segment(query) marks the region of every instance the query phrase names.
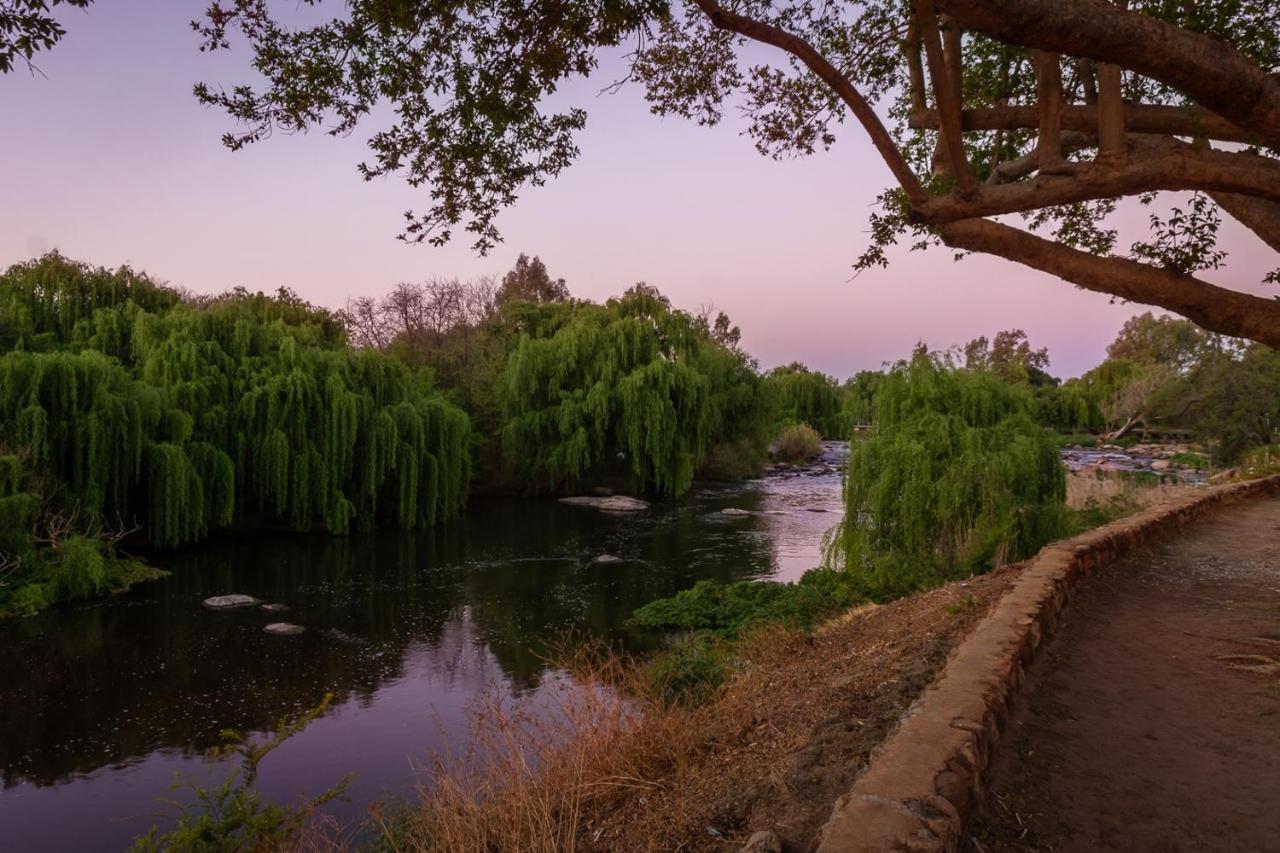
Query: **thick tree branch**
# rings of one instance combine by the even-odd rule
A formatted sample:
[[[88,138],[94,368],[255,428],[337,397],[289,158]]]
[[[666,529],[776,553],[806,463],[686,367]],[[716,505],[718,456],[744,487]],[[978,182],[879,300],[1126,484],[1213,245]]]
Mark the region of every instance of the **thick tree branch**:
[[[922,205],[912,205],[912,211],[919,221],[934,225],[971,218],[1035,210],[1051,206],[1158,191],[1200,191],[1230,193],[1280,203],[1280,160],[1244,153],[1223,152],[1183,145],[1173,149],[1136,154],[1121,165],[1111,162],[1078,163],[1070,179],[1044,175],[1018,183],[986,185],[976,194],[968,198],[952,195],[931,198]]]
[[[1280,347],[1280,300],[1264,298],[1217,286],[1191,276],[1117,257],[1101,257],[1056,243],[1009,226],[983,219],[970,219],[944,225],[939,229],[944,243],[954,248],[997,255],[1072,282],[1083,288],[1132,301],[1164,308],[1182,315],[1208,330],[1257,341],[1273,347]]]
[[[954,70],[954,58],[949,62],[943,51],[941,36],[930,0],[916,0],[915,19],[923,45],[940,121],[940,132],[945,158],[934,161],[946,164],[948,173],[958,182],[961,193],[968,195],[976,191],[978,184],[967,157],[961,132],[961,113],[962,109],[961,82]],[[953,57],[959,50],[952,50]]]
[[[1206,110],[1186,107],[1147,105],[1125,105],[1124,125],[1128,132],[1162,134],[1247,143],[1256,136]],[[969,131],[1036,129],[1039,125],[1039,112],[1035,105],[1015,105],[978,109],[963,110],[961,117],[962,130]],[[1062,129],[1096,133],[1099,119],[1096,104],[1063,106],[1061,115]],[[909,123],[912,128],[935,130],[939,128],[939,116],[933,111],[912,114]]]
[[[1276,252],[1280,252],[1280,202],[1222,191],[1212,191],[1208,194],[1220,207],[1260,238]],[[1137,150],[1154,151],[1181,150],[1191,148],[1190,144],[1169,136],[1137,135],[1132,138]]]
[[[891,136],[869,103],[851,81],[805,40],[780,28],[727,10],[714,0],[695,0],[696,5],[704,12],[715,26],[786,51],[800,60],[817,76],[825,82],[850,109],[869,135],[873,144],[910,200],[914,202],[927,199],[927,192],[895,144]]]
[[[1028,176],[1039,170],[1041,154],[1038,147],[1023,156],[996,164],[986,182],[993,185],[1015,181]],[[1076,131],[1065,131],[1060,138],[1060,149],[1063,155],[1083,149],[1096,146],[1097,142],[1095,134]]]
[[[1063,98],[1060,59],[1058,55],[1042,51],[1035,51],[1035,67],[1037,86],[1037,97],[1040,118],[1037,146],[1041,171],[1057,170],[1063,162],[1061,131],[1061,119]]]
[[[1227,119],[1256,134],[1257,142],[1280,148],[1280,81],[1231,45],[1117,6],[1107,0],[937,0],[937,6],[967,29],[975,30],[1011,44],[1089,58],[1121,67],[1165,83]]]

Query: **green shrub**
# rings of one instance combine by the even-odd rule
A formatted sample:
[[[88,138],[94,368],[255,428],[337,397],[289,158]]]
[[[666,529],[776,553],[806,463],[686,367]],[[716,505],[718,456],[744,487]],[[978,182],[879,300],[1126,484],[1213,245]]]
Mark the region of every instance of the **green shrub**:
[[[239,759],[239,766],[220,783],[206,787],[189,783],[178,783],[173,787],[189,789],[194,796],[190,802],[166,801],[176,811],[174,828],[162,834],[157,827],[135,840],[132,850],[136,853],[217,853],[295,849],[310,819],[322,805],[342,795],[351,780],[350,775],[330,789],[297,805],[282,805],[266,800],[254,788],[261,760],[323,713],[333,698],[330,693],[319,705],[292,721],[281,719],[277,731],[261,743],[251,743],[235,730],[223,731],[224,745],[211,750],[210,757],[216,760]]]
[[[1192,452],[1180,452],[1173,455],[1172,461],[1178,464],[1183,465],[1198,470],[1206,470],[1210,465],[1210,461],[1208,457],[1203,454]]]
[[[748,627],[765,623],[778,623],[797,628],[809,628],[828,617],[855,604],[861,597],[854,578],[842,572],[824,569],[807,571],[795,584],[770,581],[744,581],[728,584],[705,580],[673,596],[653,601],[635,611],[631,619],[639,627],[654,630],[708,631],[727,638],[735,637]]]
[[[821,437],[818,432],[805,423],[784,426],[775,445],[774,456],[778,461],[788,464],[801,464],[819,456],[822,452]]]
[[[644,668],[645,680],[652,695],[664,705],[681,705],[693,707],[703,704],[714,697],[728,677],[727,660],[730,654],[728,648],[714,636],[705,633],[694,635],[677,642],[655,655]]]

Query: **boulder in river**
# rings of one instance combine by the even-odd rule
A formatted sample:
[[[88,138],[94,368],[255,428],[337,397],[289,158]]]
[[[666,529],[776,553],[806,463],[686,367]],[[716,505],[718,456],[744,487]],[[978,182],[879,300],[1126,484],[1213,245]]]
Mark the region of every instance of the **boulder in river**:
[[[602,554],[593,559],[593,564],[608,564],[624,562],[623,558],[619,556],[611,554]]]
[[[290,609],[287,605],[279,603],[269,603],[261,605],[261,609],[263,612],[272,613],[286,612]]]
[[[306,630],[301,626],[290,623],[279,622],[266,625],[263,629],[266,633],[285,636],[302,634]]]
[[[750,511],[744,509],[731,507],[731,508],[722,509],[720,512],[721,515],[732,516],[742,516],[751,515]]]
[[[580,496],[559,498],[560,502],[568,505],[588,507],[611,513],[629,513],[647,510],[650,506],[648,502],[632,497],[617,495],[610,496]]]
[[[208,598],[203,601],[204,606],[211,609],[229,609],[250,606],[260,604],[260,600],[251,596],[242,594],[228,594]]]

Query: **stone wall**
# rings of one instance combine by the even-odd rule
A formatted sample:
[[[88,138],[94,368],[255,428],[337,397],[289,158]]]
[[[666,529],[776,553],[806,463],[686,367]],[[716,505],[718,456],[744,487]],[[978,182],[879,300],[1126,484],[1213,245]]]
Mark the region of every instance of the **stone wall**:
[[[1023,683],[1028,668],[1078,582],[1094,570],[1224,504],[1255,495],[1280,494],[1280,476],[1209,488],[1187,499],[1155,507],[1074,538],[1044,547],[993,611],[956,650],[937,682],[912,706],[893,735],[877,751],[849,794],[839,800],[822,831],[819,846],[821,853],[860,851],[955,851],[966,816],[983,794],[983,774]]]

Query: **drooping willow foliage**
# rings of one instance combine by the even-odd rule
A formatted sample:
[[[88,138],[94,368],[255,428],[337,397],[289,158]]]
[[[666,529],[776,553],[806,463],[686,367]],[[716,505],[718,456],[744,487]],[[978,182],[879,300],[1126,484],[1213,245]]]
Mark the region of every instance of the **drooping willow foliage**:
[[[828,439],[846,439],[853,423],[844,407],[840,389],[833,379],[800,363],[793,363],[770,371],[765,378],[766,385],[775,397],[783,424],[806,423]]]
[[[0,369],[0,447],[22,456],[34,476],[55,486],[44,490],[55,510],[101,525],[138,530],[148,544],[173,547],[234,526],[268,526],[299,530],[319,528],[338,533],[384,525],[423,527],[458,514],[465,502],[470,474],[468,417],[435,391],[428,376],[378,352],[350,350],[338,322],[284,290],[274,297],[235,291],[214,299],[183,301],[178,294],[128,270],[94,270],[53,255],[11,268],[0,277],[0,319],[4,320]]]
[[[852,443],[846,480],[846,518],[831,546],[831,558],[859,576],[873,597],[892,597],[990,566],[995,561],[1021,559],[1062,533],[1065,515],[1065,473],[1050,435],[1034,421],[1034,404],[1029,391],[986,372],[955,369],[944,358],[921,351],[887,372],[877,391],[872,436]]]
[[[742,354],[711,339],[689,314],[672,309],[668,301],[649,286],[638,286],[604,305],[573,303],[524,307],[523,333],[508,358],[499,381],[505,454],[514,462],[527,489],[552,491],[602,473],[622,474],[635,489],[663,495],[685,492],[711,445],[764,441],[772,417],[753,364]]]

